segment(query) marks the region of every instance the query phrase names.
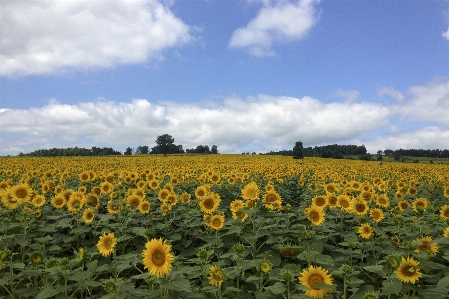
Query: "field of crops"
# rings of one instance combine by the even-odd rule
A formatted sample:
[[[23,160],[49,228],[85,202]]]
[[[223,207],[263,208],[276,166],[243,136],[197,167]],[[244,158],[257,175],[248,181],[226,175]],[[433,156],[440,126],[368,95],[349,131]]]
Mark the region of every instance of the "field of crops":
[[[160,156],[81,158],[0,158],[0,298],[306,298],[445,298],[449,293],[449,165],[427,164],[385,163],[310,158],[295,160],[290,157],[245,155],[209,155],[205,156]]]

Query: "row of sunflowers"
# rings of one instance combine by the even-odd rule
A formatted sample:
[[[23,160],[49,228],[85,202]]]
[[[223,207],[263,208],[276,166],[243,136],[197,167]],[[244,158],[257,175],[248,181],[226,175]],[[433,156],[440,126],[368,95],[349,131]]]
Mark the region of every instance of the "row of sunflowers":
[[[136,157],[0,158],[0,297],[11,298],[315,298],[445,298],[449,292],[449,165],[384,163],[308,158],[297,160],[282,156],[208,155],[202,156]]]

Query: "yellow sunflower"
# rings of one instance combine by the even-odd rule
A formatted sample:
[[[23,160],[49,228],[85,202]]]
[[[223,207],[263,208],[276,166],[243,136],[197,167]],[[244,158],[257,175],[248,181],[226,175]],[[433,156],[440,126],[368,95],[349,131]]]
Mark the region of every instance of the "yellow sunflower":
[[[191,195],[189,193],[185,192],[183,192],[180,197],[181,198],[181,202],[186,204],[190,203]]]
[[[108,200],[107,209],[109,214],[117,214],[119,212],[120,208],[120,206],[112,201],[111,199],[109,202]]]
[[[126,198],[127,206],[131,206],[137,208],[142,200],[141,197],[135,194],[132,194]]]
[[[165,216],[171,211],[172,207],[170,204],[165,203],[160,206],[161,213],[164,217]]]
[[[417,280],[422,277],[422,274],[417,266],[419,265],[419,262],[409,257],[406,259],[402,256],[401,263],[401,264],[398,269],[394,272],[397,278],[403,282],[403,283],[407,283],[409,282],[413,284],[415,284]]]
[[[438,251],[438,244],[434,243],[430,244],[430,243],[432,240],[432,238],[428,236],[424,236],[420,238],[413,241],[416,242],[421,242],[415,250],[416,253],[419,253],[421,251],[427,252],[429,255],[433,255],[437,253]]]
[[[17,201],[21,202],[27,202],[30,200],[32,193],[32,189],[26,184],[17,184],[19,185],[12,186],[10,190],[10,196]]]
[[[405,211],[409,206],[409,204],[406,200],[402,200],[398,202],[398,206],[401,211]]]
[[[148,184],[149,186],[152,190],[156,190],[158,189],[160,184],[158,180],[156,179],[151,179]]]
[[[212,216],[209,221],[209,226],[215,230],[219,230],[223,228],[224,226],[225,219],[223,215],[221,215],[217,214]]]
[[[44,196],[40,195],[37,195],[33,197],[32,202],[33,206],[36,207],[42,207],[46,202],[46,200]]]
[[[2,202],[5,207],[9,209],[15,209],[19,208],[22,203],[22,201],[20,200],[18,200],[12,197],[10,193],[10,189],[9,188],[5,190],[2,190],[1,195]]]
[[[368,202],[364,199],[359,197],[352,200],[351,205],[351,211],[357,215],[359,216],[363,216],[366,215],[369,209]]]
[[[370,210],[370,215],[375,222],[377,223],[384,219],[385,217],[385,216],[382,210],[378,208],[377,208]]]
[[[51,201],[51,204],[54,208],[59,209],[63,208],[64,207],[66,203],[66,199],[65,198],[62,194],[57,194],[59,195],[54,196]]]
[[[248,184],[243,188],[241,193],[243,198],[244,199],[253,201],[258,199],[260,191],[259,188],[255,182],[252,182]]]
[[[310,265],[308,269],[304,269],[301,273],[299,278],[299,282],[304,286],[311,289],[305,292],[306,296],[319,299],[324,298],[331,290],[325,289],[321,289],[317,286],[322,285],[333,285],[332,276],[328,274],[328,270],[325,269],[320,266],[315,267]]]
[[[236,199],[230,203],[230,210],[233,212],[241,211],[245,206],[244,202],[242,200]]]
[[[331,193],[329,193],[326,195],[326,199],[330,208],[335,208],[337,206],[338,198],[335,194]]]
[[[166,240],[153,238],[145,244],[145,248],[142,253],[143,260],[142,261],[144,265],[144,269],[148,269],[149,273],[154,277],[159,278],[170,273],[172,269],[172,264],[174,260],[174,256],[171,252],[171,245],[167,244]]]
[[[158,198],[161,202],[165,202],[170,193],[170,191],[164,188],[162,188],[158,193]]]
[[[349,212],[350,212],[351,208],[351,200],[347,195],[343,194],[342,194],[337,197],[337,207],[340,207],[342,211]]]
[[[110,182],[106,181],[100,184],[101,193],[104,194],[110,194],[112,191],[113,193],[114,187]]]
[[[98,196],[92,193],[89,193],[85,195],[85,204],[89,207],[96,209],[98,209],[100,205],[100,202]]]
[[[81,210],[84,204],[84,200],[85,200],[84,196],[77,196],[79,195],[78,192],[76,192],[71,195],[69,200],[67,202],[67,209],[71,212],[77,212]]]
[[[223,282],[225,278],[225,273],[223,269],[222,269],[218,266],[213,265],[213,266],[210,267],[209,274],[209,283],[210,285],[214,285],[218,287],[221,287],[221,285]]]
[[[444,195],[445,197],[449,198],[449,186],[447,186],[444,190]]]
[[[328,183],[325,187],[326,194],[327,193],[336,193],[334,192],[338,191],[337,185],[333,183]]]
[[[232,218],[235,219],[241,219],[242,223],[243,222],[247,219],[248,216],[249,215],[241,211],[232,211]]]
[[[204,213],[214,213],[215,211],[218,207],[221,201],[220,198],[218,198],[212,194],[207,194],[209,195],[204,196],[199,203],[201,211]]]
[[[310,207],[305,209],[304,211],[308,218],[312,223],[313,224],[319,226],[323,224],[325,219],[325,214],[322,208],[313,205]]]
[[[312,198],[312,205],[314,205],[318,207],[323,208],[327,206],[328,205],[327,198],[328,197],[321,195],[319,195]]]
[[[110,255],[113,252],[117,242],[117,239],[114,237],[114,233],[110,233],[106,235],[104,232],[102,236],[101,235],[98,242],[96,246],[101,255],[105,256],[105,257]]]
[[[412,206],[413,204],[413,209],[416,213],[417,212],[420,210],[424,210],[428,207],[430,203],[429,202],[426,198],[421,197],[421,198],[416,199],[414,200]]]
[[[448,205],[444,205],[441,209],[440,213],[440,217],[445,220],[448,220],[449,218],[449,207]]]
[[[260,262],[258,266],[259,269],[262,273],[266,274],[270,272],[272,270],[273,266],[270,261],[266,260],[264,260]]]
[[[204,185],[200,185],[202,186],[198,186],[195,191],[195,196],[199,199],[201,199],[209,193],[209,192],[208,188]]]
[[[138,209],[141,214],[145,214],[149,213],[150,209],[150,204],[147,200],[143,200],[139,203],[138,208]]]
[[[449,237],[449,227],[447,227],[443,232],[443,237]]]
[[[377,196],[376,201],[375,200],[376,205],[380,206],[385,208],[389,206],[390,202],[388,196],[385,194],[379,194],[381,195]]]
[[[366,223],[364,223],[358,228],[358,232],[361,237],[365,239],[369,239],[373,234],[373,230],[370,224]]]
[[[95,216],[94,211],[92,208],[87,208],[83,213],[82,217],[83,221],[87,224],[92,223]]]

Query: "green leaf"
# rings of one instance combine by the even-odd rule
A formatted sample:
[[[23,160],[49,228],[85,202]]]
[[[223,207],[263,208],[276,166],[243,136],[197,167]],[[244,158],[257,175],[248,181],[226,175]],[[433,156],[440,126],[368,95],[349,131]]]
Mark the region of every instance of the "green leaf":
[[[401,291],[402,287],[402,283],[401,281],[397,279],[393,279],[392,281],[383,281],[382,284],[387,292],[392,294],[399,295],[399,294]]]
[[[189,292],[193,291],[191,289],[190,283],[187,279],[183,278],[178,278],[178,279],[168,282],[170,283],[165,283],[161,284],[161,288],[166,289],[178,291],[183,292]]]
[[[46,287],[36,295],[35,299],[43,299],[55,296],[63,292],[64,292],[64,286],[59,286],[55,288],[51,287]]]
[[[271,291],[274,294],[280,294],[284,293],[286,289],[285,285],[281,282],[277,282],[271,286],[263,288],[266,290],[267,290]]]
[[[449,287],[449,276],[447,276],[439,280],[437,284],[437,288],[445,288]]]
[[[372,266],[367,266],[363,267],[363,269],[369,272],[375,273],[381,276],[384,276],[383,267],[382,265],[376,265]]]

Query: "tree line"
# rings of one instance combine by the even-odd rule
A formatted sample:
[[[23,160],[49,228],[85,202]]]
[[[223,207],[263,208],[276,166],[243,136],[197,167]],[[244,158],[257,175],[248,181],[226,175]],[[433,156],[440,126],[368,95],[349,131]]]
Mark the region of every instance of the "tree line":
[[[295,145],[296,149],[290,150],[284,150],[276,152],[271,151],[266,155],[279,155],[292,156],[297,157],[300,151],[302,152],[302,156],[307,157],[337,158],[344,158],[344,156],[349,156],[355,155],[362,156],[367,154],[367,148],[363,145],[359,146],[355,145],[339,145],[335,144],[333,145],[319,146],[303,148],[301,141],[299,145],[298,142]]]
[[[109,147],[104,147],[102,148],[93,146],[91,149],[85,148],[81,148],[77,147],[71,148],[62,148],[42,149],[36,150],[32,152],[24,154],[25,153],[21,153],[17,156],[47,157],[50,156],[98,156],[117,155],[121,155],[121,152],[115,150]]]

